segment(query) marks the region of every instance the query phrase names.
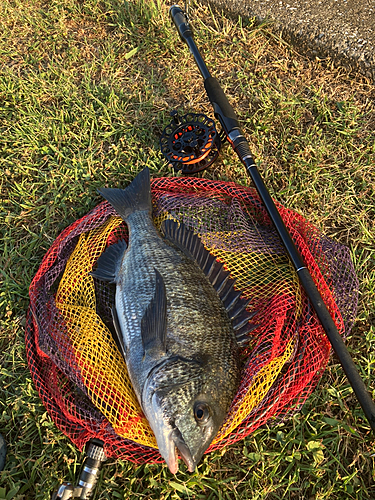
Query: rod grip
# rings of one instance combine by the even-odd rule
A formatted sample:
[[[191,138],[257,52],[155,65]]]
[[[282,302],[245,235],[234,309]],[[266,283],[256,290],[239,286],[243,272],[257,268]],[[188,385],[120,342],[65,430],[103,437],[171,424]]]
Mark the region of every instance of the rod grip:
[[[237,117],[233,109],[219,83],[217,79],[211,76],[205,79],[204,84],[207,95],[214,109],[215,114],[219,119],[226,133],[228,133],[235,128],[240,128],[239,122]]]

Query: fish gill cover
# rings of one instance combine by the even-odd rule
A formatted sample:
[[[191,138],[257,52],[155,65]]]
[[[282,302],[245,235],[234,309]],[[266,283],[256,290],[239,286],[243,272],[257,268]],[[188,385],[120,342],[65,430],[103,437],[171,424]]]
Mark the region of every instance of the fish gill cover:
[[[283,419],[298,411],[321,377],[329,358],[330,344],[298,281],[296,274],[255,190],[232,183],[193,178],[159,178],[152,181],[153,218],[157,228],[167,218],[182,222],[200,236],[205,246],[230,272],[238,287],[250,301],[248,310],[257,312],[252,321],[259,326],[250,333],[250,343],[242,351],[242,368],[240,384],[226,419],[207,452],[217,449],[241,439],[272,418]],[[47,252],[30,287],[30,302],[25,333],[28,361],[32,377],[44,404],[57,426],[80,449],[93,437],[103,440],[107,457],[123,458],[136,462],[162,462],[153,433],[139,406],[128,376],[125,363],[113,339],[111,309],[114,298],[114,286],[93,279],[89,274],[99,257],[108,246],[128,237],[127,226],[107,202],[103,202],[88,214],[65,229]],[[347,335],[355,319],[358,295],[358,284],[348,249],[323,235],[301,216],[277,203],[277,207],[307,266],[341,334]]]

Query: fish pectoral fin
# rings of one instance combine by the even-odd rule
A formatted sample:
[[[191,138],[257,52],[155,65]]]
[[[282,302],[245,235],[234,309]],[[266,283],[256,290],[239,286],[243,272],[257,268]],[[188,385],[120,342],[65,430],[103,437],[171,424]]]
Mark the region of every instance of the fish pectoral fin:
[[[127,243],[123,240],[108,247],[105,251],[99,258],[97,262],[97,268],[89,273],[92,276],[100,280],[105,281],[112,283],[116,283],[116,277],[118,265],[123,255],[127,248]]]
[[[117,311],[115,306],[113,306],[111,310],[112,317],[114,329],[115,331],[114,339],[119,350],[125,359],[126,355],[126,350],[125,346],[118,316]]]
[[[141,321],[141,333],[145,355],[147,355],[157,359],[163,356],[166,352],[167,311],[167,301],[165,284],[163,278],[157,269],[154,269],[155,273],[155,290],[154,295],[146,309],[145,313]]]

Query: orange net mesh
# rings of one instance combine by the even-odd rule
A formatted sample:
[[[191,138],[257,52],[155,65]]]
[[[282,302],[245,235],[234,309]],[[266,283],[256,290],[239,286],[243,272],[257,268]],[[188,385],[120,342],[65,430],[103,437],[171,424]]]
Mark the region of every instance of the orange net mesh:
[[[318,381],[328,361],[330,346],[281,244],[255,191],[229,183],[190,178],[162,178],[153,180],[152,187],[155,226],[159,226],[166,217],[182,221],[200,236],[207,249],[223,263],[247,298],[251,299],[249,310],[257,312],[253,320],[259,326],[252,332],[250,345],[243,352],[243,368],[241,382],[225,422],[208,451],[240,439],[273,417],[283,418],[299,409]],[[127,227],[106,201],[65,230],[56,240],[47,253],[30,287],[30,305],[26,330],[26,343],[30,370],[44,404],[57,425],[80,449],[92,437],[104,440],[106,455],[126,458],[136,462],[161,460],[154,436],[141,410],[130,383],[125,363],[113,340],[111,310],[114,299],[114,286],[98,282],[88,274],[105,248],[121,239],[127,239]],[[348,250],[325,237],[302,217],[278,204],[278,208],[318,287],[341,333],[349,330],[356,314],[358,285]]]

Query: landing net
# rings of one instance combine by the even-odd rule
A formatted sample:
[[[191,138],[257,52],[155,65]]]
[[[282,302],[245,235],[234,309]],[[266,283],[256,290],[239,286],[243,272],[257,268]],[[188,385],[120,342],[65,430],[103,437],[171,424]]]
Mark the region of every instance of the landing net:
[[[152,180],[153,216],[157,228],[166,217],[181,221],[200,236],[207,249],[223,262],[246,297],[251,299],[249,310],[257,312],[252,321],[259,326],[251,333],[249,345],[242,350],[243,365],[241,382],[225,422],[207,452],[238,441],[271,420],[287,418],[300,409],[322,375],[329,358],[330,345],[292,266],[256,191],[231,183],[192,178],[161,178]],[[114,299],[114,286],[93,279],[89,273],[106,247],[128,237],[127,227],[107,202],[103,202],[88,214],[75,222],[61,233],[47,252],[30,287],[30,303],[26,327],[26,346],[30,371],[43,403],[57,426],[80,449],[93,437],[103,440],[106,456],[127,459],[137,463],[163,461],[157,449],[156,440],[140,408],[130,383],[125,363],[114,342],[111,310]],[[275,203],[318,288],[341,334],[349,333],[355,317],[358,295],[358,284],[348,249],[323,235],[300,215]]]

